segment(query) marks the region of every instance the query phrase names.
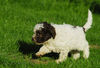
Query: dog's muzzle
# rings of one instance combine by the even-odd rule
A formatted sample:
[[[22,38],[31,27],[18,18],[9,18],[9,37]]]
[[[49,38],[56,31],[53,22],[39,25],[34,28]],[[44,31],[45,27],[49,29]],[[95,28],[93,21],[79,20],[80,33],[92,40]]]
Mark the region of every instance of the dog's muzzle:
[[[37,43],[35,39],[33,38],[35,37],[32,37],[32,41],[36,43],[37,45],[41,45],[43,43]]]

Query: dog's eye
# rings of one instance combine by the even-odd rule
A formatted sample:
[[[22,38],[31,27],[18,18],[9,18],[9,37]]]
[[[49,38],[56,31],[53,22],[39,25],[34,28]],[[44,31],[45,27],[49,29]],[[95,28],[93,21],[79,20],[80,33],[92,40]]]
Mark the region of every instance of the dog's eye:
[[[37,36],[39,36],[39,33],[37,33]]]
[[[41,33],[39,36],[42,37]]]

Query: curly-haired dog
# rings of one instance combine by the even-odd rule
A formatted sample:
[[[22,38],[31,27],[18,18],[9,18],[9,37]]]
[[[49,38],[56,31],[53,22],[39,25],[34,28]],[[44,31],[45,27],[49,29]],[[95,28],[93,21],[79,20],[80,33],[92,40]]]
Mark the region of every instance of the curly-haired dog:
[[[39,24],[37,24],[34,28],[34,34],[32,38],[33,42],[34,40],[36,44],[41,44],[43,45],[40,49],[36,54],[36,56],[41,56],[48,53],[53,52],[59,53],[59,58],[55,61],[58,63],[64,61],[67,57],[69,52],[73,50],[78,51],[78,52],[73,53],[72,55],[74,59],[78,59],[80,56],[79,50],[80,51],[83,51],[83,56],[86,60],[89,56],[89,46],[85,36],[85,32],[90,28],[91,28],[92,22],[92,14],[90,10],[88,10],[88,18],[86,24],[82,27],[77,26],[75,27],[71,25],[67,24],[59,25],[61,24],[57,25],[59,24],[48,24],[47,22],[43,22]]]

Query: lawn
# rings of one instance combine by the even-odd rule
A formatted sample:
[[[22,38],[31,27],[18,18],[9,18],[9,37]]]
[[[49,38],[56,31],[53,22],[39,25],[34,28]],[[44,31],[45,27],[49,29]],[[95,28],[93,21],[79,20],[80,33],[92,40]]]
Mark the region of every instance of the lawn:
[[[43,21],[52,22],[57,24],[61,24],[64,22],[67,24],[71,24],[75,26],[75,25],[82,26],[84,25],[87,19],[88,9],[89,8],[90,8],[92,3],[98,3],[100,7],[100,1],[96,0],[95,1],[95,2],[92,0],[89,1],[85,0],[49,0],[0,0],[0,68],[81,68],[99,68],[100,66],[100,22],[100,9],[99,12],[94,12],[95,8],[93,6],[91,9],[93,13],[93,24],[91,29],[86,32],[86,37],[89,43],[90,47],[90,54],[89,59],[86,60],[82,57],[80,59],[76,60],[75,61],[72,57],[68,57],[68,59],[62,63],[60,64],[56,64],[54,60],[57,58],[58,54],[51,53],[40,58],[36,58],[35,54],[39,49],[42,46],[38,46],[33,43],[35,42],[32,42],[33,29],[35,25],[36,24]],[[82,53],[80,54],[82,55]]]

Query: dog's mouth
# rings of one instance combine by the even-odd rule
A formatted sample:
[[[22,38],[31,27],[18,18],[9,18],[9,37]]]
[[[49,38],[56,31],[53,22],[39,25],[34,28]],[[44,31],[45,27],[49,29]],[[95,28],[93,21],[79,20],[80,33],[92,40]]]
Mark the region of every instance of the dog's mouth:
[[[43,43],[38,41],[34,38],[32,38],[32,41],[36,43],[38,45],[44,44]]]

